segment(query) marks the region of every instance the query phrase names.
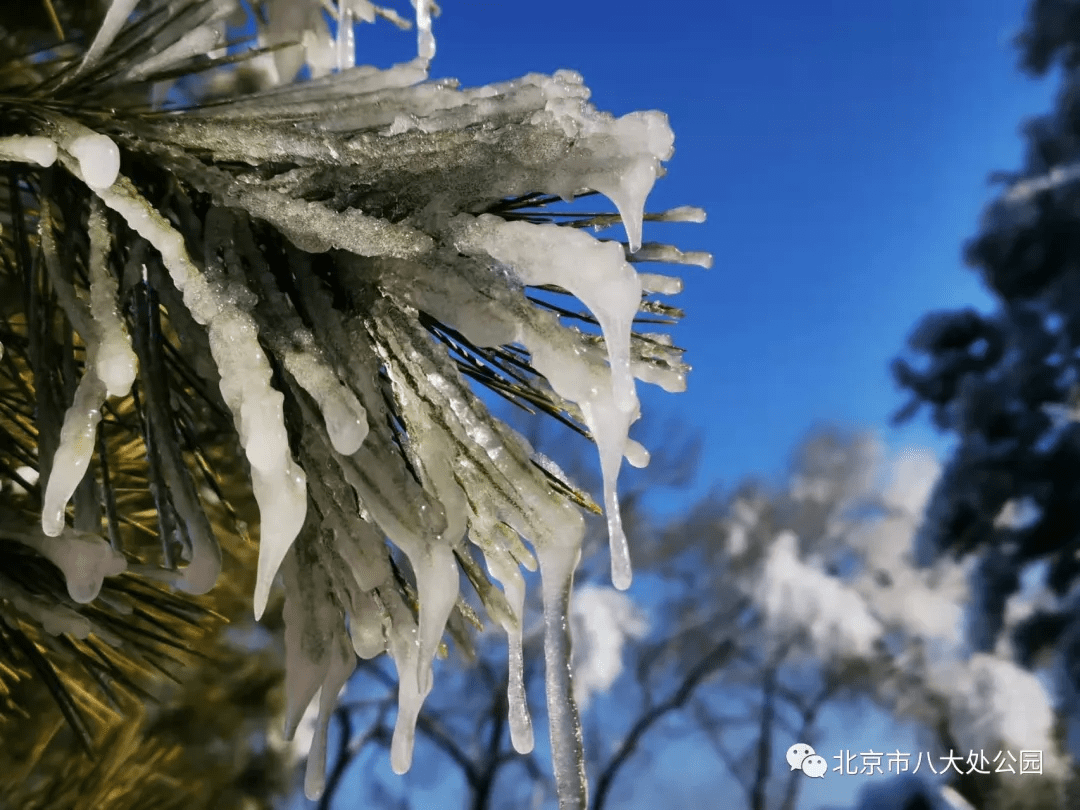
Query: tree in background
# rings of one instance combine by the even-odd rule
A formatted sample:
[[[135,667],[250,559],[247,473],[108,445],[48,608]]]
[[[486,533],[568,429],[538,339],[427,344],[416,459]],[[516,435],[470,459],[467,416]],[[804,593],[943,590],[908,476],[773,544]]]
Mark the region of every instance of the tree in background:
[[[979,810],[1066,808],[1072,766],[1064,753],[1052,697],[1037,677],[1015,662],[1008,648],[973,654],[964,627],[980,605],[970,605],[968,576],[979,555],[920,565],[916,546],[923,512],[940,470],[931,453],[910,450],[889,459],[874,436],[822,429],[798,448],[789,474],[779,487],[748,481],[733,491],[709,496],[687,514],[659,522],[630,490],[627,523],[651,597],[636,606],[600,581],[586,581],[575,615],[575,675],[582,707],[593,810],[650,806],[658,794],[700,803],[723,793],[726,806],[779,810],[796,809],[806,776],[789,768],[784,754],[795,742],[818,743],[818,723],[828,711],[865,715],[867,705],[915,728],[941,779],[934,781],[925,762],[918,781],[899,780],[882,798],[870,790],[862,807],[901,809],[900,795],[944,809],[947,797],[959,797]],[[440,680],[446,686],[421,712],[418,731],[427,782],[447,785],[443,806],[482,809],[547,806],[552,798],[542,761],[516,756],[502,729],[505,652],[481,636],[476,662],[447,661]],[[363,668],[341,706],[333,784],[321,807],[349,807],[362,795],[375,806],[416,807],[406,785],[380,783],[370,766],[388,740],[389,673]],[[718,774],[706,797],[682,794],[678,774],[653,764],[666,747],[679,744],[696,751],[695,770]],[[1021,750],[1043,751],[1043,776],[1004,772]],[[875,777],[833,774],[835,751],[818,750],[829,761],[829,780]],[[538,671],[526,670],[530,695],[542,688]],[[645,477],[644,491],[656,492],[659,479]],[[582,564],[587,579],[592,571],[595,558]],[[526,647],[538,640],[536,631],[526,633]],[[946,774],[949,754],[961,758]],[[496,688],[476,691],[478,679]],[[663,474],[663,458],[649,473]],[[988,762],[970,759],[982,750]]]
[[[967,247],[967,258],[999,301],[998,310],[985,315],[971,310],[931,313],[917,326],[908,343],[921,362],[896,361],[896,379],[914,395],[899,419],[909,418],[922,403],[930,406],[935,425],[957,436],[958,446],[934,493],[925,533],[926,550],[962,555],[980,549],[974,596],[980,603],[971,637],[977,651],[990,652],[1009,634],[1022,661],[1034,664],[1048,654],[1058,656],[1054,676],[1069,710],[1069,746],[1080,752],[1080,602],[1080,410],[1080,191],[1080,78],[1076,72],[1080,42],[1080,4],[1067,0],[1033,0],[1019,43],[1023,68],[1039,76],[1060,65],[1062,83],[1055,111],[1026,124],[1027,154],[1023,170],[1000,177],[1005,189],[987,211],[979,233]],[[1046,584],[1036,601],[1023,600],[1024,621],[1008,623],[1010,599],[1018,593],[1025,572]]]
[[[534,739],[519,683],[524,568],[541,572],[547,712],[560,806],[584,807],[586,791],[580,728],[569,677],[566,614],[587,511],[601,509],[490,411],[475,388],[554,417],[593,440],[599,450],[614,581],[624,589],[632,577],[615,488],[623,457],[643,466],[649,454],[627,434],[638,415],[637,379],[680,391],[687,369],[668,335],[641,331],[680,314],[657,298],[680,291],[678,279],[634,269],[638,263],[709,264],[709,256],[643,241],[643,220],[702,221],[699,208],[646,215],[644,201],[672,151],[672,132],[658,111],[613,117],[593,108],[580,76],[568,71],[471,89],[427,79],[435,48],[431,0],[413,0],[417,58],[385,70],[354,66],[353,23],[381,19],[409,26],[403,15],[365,0],[267,0],[249,5],[227,0],[40,0],[40,8],[0,15],[0,346],[0,554],[0,686],[10,713],[21,712],[13,681],[45,683],[74,734],[90,748],[104,743],[113,757],[98,765],[102,784],[133,752],[108,745],[110,691],[118,682],[133,694],[167,648],[209,655],[196,631],[210,630],[217,593],[206,595],[235,562],[252,573],[255,618],[281,611],[284,633],[286,726],[289,734],[313,700],[319,712],[305,788],[312,797],[322,792],[325,733],[339,689],[357,664],[387,652],[396,666],[397,712],[390,747],[394,770],[409,769],[416,716],[432,686],[432,662],[447,632],[464,649],[478,608],[508,633],[514,662],[507,706],[515,748],[527,752]],[[55,808],[50,791],[64,782],[43,728],[30,746],[35,802]],[[616,210],[561,211],[560,200],[604,194]],[[151,733],[196,716],[175,708],[149,718]],[[241,48],[245,23],[257,30],[258,48]],[[625,232],[603,240],[589,232],[621,223]],[[272,604],[272,585],[280,571],[286,599]],[[459,593],[462,578],[477,592],[473,607]]]

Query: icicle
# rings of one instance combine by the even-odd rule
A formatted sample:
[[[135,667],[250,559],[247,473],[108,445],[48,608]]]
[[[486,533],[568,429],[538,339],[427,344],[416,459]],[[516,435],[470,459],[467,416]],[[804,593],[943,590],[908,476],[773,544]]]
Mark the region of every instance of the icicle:
[[[628,237],[630,252],[640,249],[645,201],[661,171],[660,163],[673,155],[674,137],[665,114],[655,111],[630,113],[619,118],[597,111],[583,101],[588,96],[579,74],[569,71],[559,71],[542,86],[548,99],[545,110],[533,116],[532,123],[551,122],[573,139],[573,148],[566,166],[569,171],[549,173],[549,191],[569,199],[582,187],[594,189],[608,197],[618,209]]]
[[[442,535],[446,528],[445,520],[432,534],[417,531],[406,525],[397,513],[403,494],[386,468],[388,459],[373,458],[361,468],[361,452],[343,461],[342,471],[357,495],[362,507],[368,509],[381,529],[392,542],[406,554],[415,574],[420,608],[419,627],[402,634],[400,630],[404,617],[409,616],[409,627],[415,627],[404,605],[398,609],[390,598],[397,591],[391,590],[387,597],[391,621],[395,629],[390,638],[390,649],[399,675],[399,711],[392,744],[392,765],[397,773],[407,772],[411,762],[413,727],[423,702],[432,685],[432,661],[457,598],[459,574],[450,544]],[[429,507],[415,503],[411,505],[423,522]]]
[[[345,2],[340,2],[338,12],[338,25],[336,39],[336,64],[338,72],[355,66],[355,38],[353,12],[351,6]]]
[[[420,615],[417,639],[418,651],[416,681],[419,692],[426,696],[432,686],[432,663],[450,614],[457,599],[459,574],[451,547],[440,538],[430,541],[425,541],[417,537],[399,533],[390,534],[396,545],[404,551],[413,569],[417,584],[417,596],[420,606]]]
[[[480,531],[473,530],[472,535],[473,541],[483,549],[490,574],[502,584],[506,599],[512,613],[511,622],[502,622],[508,637],[508,718],[510,726],[512,743],[517,753],[526,754],[532,751],[534,746],[534,734],[524,685],[523,644],[523,634],[525,583],[517,564],[508,553],[498,548]]]
[[[224,292],[213,287],[189,258],[182,236],[140,195],[126,177],[120,176],[111,187],[93,189],[107,206],[121,215],[129,226],[159,251],[164,265],[196,321],[208,326],[211,352],[220,371],[222,396],[232,413],[251,468],[253,491],[260,510],[260,548],[254,600],[255,619],[262,617],[274,575],[303,525],[307,507],[306,476],[291,458],[283,412],[283,395],[270,386],[271,367],[257,340],[257,328],[249,315],[239,310]],[[71,163],[65,164],[70,171],[79,171]]]
[[[51,138],[39,136],[11,136],[0,138],[0,161],[12,161],[34,163],[44,167],[50,166],[55,162],[57,155],[57,145]]]
[[[562,546],[545,545],[536,547],[541,573],[545,636],[545,681],[553,765],[560,810],[586,810],[588,803],[588,788],[585,772],[582,733],[578,711],[573,695],[571,668],[571,638],[568,618],[574,572],[580,556],[580,537],[570,539]]]
[[[284,638],[286,657],[285,692],[286,697],[285,738],[291,739],[300,720],[329,671],[328,648],[332,642],[332,627],[342,618],[333,604],[326,597],[329,585],[321,568],[311,559],[298,560],[298,550],[295,546],[286,556],[281,565],[282,580],[285,586],[285,598],[283,610]]]
[[[605,152],[610,148],[607,144],[614,140],[620,156],[632,156],[628,164],[613,172],[607,171],[588,174],[586,180],[588,185],[607,196],[617,207],[627,233],[630,251],[635,252],[641,247],[642,229],[645,202],[660,172],[660,161],[669,159],[673,151],[673,135],[664,114],[655,112],[632,112],[607,124],[596,127],[589,140],[596,139],[596,148]],[[586,148],[592,145],[587,140]]]
[[[131,68],[127,74],[127,79],[137,81],[156,72],[189,58],[212,51],[222,43],[223,33],[219,27],[214,25],[202,25],[190,31],[165,49]]]
[[[525,285],[553,284],[566,289],[585,304],[600,323],[610,361],[613,393],[619,410],[630,411],[636,408],[637,400],[630,368],[630,338],[633,320],[640,306],[641,284],[637,274],[626,261],[619,246],[609,242],[601,242],[584,232],[553,225],[539,225],[519,221],[507,222],[493,215],[480,216],[457,244],[470,252],[483,251],[497,261],[511,266]]]
[[[419,60],[429,63],[434,57],[436,48],[432,28],[432,0],[412,0],[416,13],[416,20],[418,40],[417,49],[417,56]]]
[[[112,0],[99,29],[77,70],[75,75],[80,75],[95,65],[115,39],[137,4],[139,0]]]
[[[319,708],[313,740],[306,767],[304,787],[305,795],[311,802],[321,798],[325,787],[326,763],[326,749],[329,721],[336,707],[338,697],[355,668],[355,657],[352,650],[339,633],[333,637],[331,657],[326,675],[318,694]]]
[[[66,413],[43,500],[41,523],[43,532],[50,537],[57,537],[65,530],[65,513],[67,504],[87,471],[95,446],[97,426],[101,419],[101,408],[108,391],[92,367],[88,367],[78,385],[73,403]]]
[[[252,466],[253,491],[260,510],[260,538],[256,585],[253,599],[255,619],[261,618],[266,606],[274,576],[285,554],[302,527],[306,510],[306,475],[287,455],[283,460],[285,466],[284,471],[275,469],[266,474]]]
[[[391,768],[399,775],[407,772],[411,766],[416,724],[422,704],[427,692],[419,688],[417,680],[419,649],[416,626],[408,609],[402,601],[395,586],[385,592],[384,597],[390,620],[387,632],[390,653],[395,663],[398,677],[398,711],[391,743]]]
[[[127,396],[135,377],[137,360],[128,335],[116,307],[118,283],[106,264],[110,247],[110,235],[100,201],[95,196],[92,200],[88,221],[90,245],[89,258],[90,296],[90,310],[96,326],[97,338],[93,361],[98,376],[106,385],[109,396]]]
[[[630,426],[639,414],[630,359],[630,337],[634,318],[641,304],[641,284],[635,271],[626,262],[619,244],[600,242],[584,232],[557,226],[505,221],[492,215],[483,215],[471,223],[464,214],[456,220],[455,245],[465,253],[485,253],[498,262],[511,266],[525,285],[556,284],[578,297],[590,310],[601,325],[610,363],[610,381],[606,387],[578,357],[568,357],[540,331],[519,326],[518,341],[530,350],[534,367],[547,378],[556,392],[579,405],[598,447],[604,484],[604,498],[609,534],[613,584],[622,591],[629,587],[632,577],[629,553],[619,511],[616,484]]]

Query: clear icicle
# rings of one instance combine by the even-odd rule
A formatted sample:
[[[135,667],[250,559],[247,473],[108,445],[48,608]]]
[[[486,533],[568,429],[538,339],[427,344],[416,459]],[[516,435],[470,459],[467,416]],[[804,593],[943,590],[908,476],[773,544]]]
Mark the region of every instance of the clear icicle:
[[[542,580],[545,638],[545,681],[553,765],[560,810],[586,810],[588,803],[588,788],[585,771],[583,740],[579,714],[573,694],[571,662],[571,638],[568,617],[574,574],[580,554],[580,537],[574,542],[559,546],[542,546],[537,548]]]
[[[338,26],[335,45],[336,49],[336,56],[337,70],[341,71],[355,66],[355,48],[353,10],[346,2],[340,2],[338,13]]]
[[[523,632],[525,584],[518,565],[508,553],[496,547],[480,533],[473,533],[474,540],[484,551],[489,573],[502,584],[507,602],[512,612],[513,622],[503,622],[508,638],[508,716],[513,746],[518,753],[526,754],[532,751],[534,746],[534,734],[524,685]]]
[[[434,57],[436,48],[434,36],[432,30],[432,8],[434,4],[431,0],[412,0],[415,7],[417,31],[417,49],[418,59],[424,62],[430,62]]]

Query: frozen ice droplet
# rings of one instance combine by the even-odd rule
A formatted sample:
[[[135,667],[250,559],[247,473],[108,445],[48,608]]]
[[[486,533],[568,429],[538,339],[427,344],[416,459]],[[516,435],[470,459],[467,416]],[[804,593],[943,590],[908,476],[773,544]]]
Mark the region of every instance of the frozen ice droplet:
[[[120,157],[118,147],[108,136],[98,133],[93,133],[77,137],[70,142],[67,149],[79,162],[80,171],[86,183],[93,188],[106,188],[112,185],[118,176],[120,165]]]

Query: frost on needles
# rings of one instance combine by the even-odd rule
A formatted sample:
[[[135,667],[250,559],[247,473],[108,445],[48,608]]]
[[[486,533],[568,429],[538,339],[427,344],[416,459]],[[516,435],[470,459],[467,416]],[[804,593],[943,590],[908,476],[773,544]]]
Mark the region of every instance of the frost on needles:
[[[160,519],[161,563],[188,592],[207,592],[220,574],[221,550],[205,509],[207,494],[177,425],[177,398],[195,402],[185,419],[211,421],[226,413],[244,454],[260,516],[255,615],[262,616],[280,571],[286,628],[288,731],[315,699],[320,714],[305,785],[311,798],[322,793],[328,714],[356,659],[389,653],[399,674],[399,708],[390,757],[397,772],[409,769],[417,713],[433,685],[432,662],[448,629],[462,642],[462,619],[474,615],[458,590],[462,570],[509,641],[509,716],[515,749],[529,751],[534,741],[522,681],[523,567],[542,573],[549,719],[561,806],[586,806],[581,733],[569,681],[567,608],[590,499],[487,409],[476,386],[557,417],[594,440],[599,453],[614,584],[628,588],[632,572],[615,489],[622,459],[644,466],[649,454],[628,435],[639,414],[636,380],[681,391],[688,368],[668,336],[635,331],[644,321],[673,321],[679,313],[654,296],[680,292],[680,279],[635,270],[637,262],[710,265],[711,256],[643,240],[643,220],[702,221],[698,208],[645,215],[645,200],[673,149],[673,134],[659,111],[614,117],[595,110],[580,76],[568,70],[473,88],[427,77],[435,48],[430,1],[414,0],[419,55],[384,71],[353,65],[352,21],[401,18],[364,0],[341,0],[336,39],[323,30],[317,3],[265,2],[259,35],[265,45],[281,45],[287,29],[299,43],[251,59],[265,86],[245,95],[232,88],[241,73],[218,46],[238,10],[228,1],[187,0],[184,27],[170,23],[164,0],[115,0],[80,59],[8,66],[6,82],[21,69],[27,79],[1,96],[0,161],[13,165],[37,200],[34,243],[48,284],[80,344],[81,374],[50,457],[41,461],[44,485],[38,526],[4,525],[4,536],[38,549],[61,564],[76,602],[95,597],[102,577],[151,561],[118,543],[109,513],[90,521],[109,554],[81,575],[66,561],[97,542],[68,504],[88,473],[105,486],[97,432],[104,409],[122,410],[133,396],[151,484],[168,493]],[[205,99],[179,109],[149,105],[168,83],[195,71],[204,77]],[[618,214],[560,211],[557,203],[598,191]],[[593,235],[622,219],[626,242]],[[586,308],[591,332],[574,326],[574,299]],[[406,555],[412,579],[395,565],[391,545]],[[138,63],[118,56],[142,41]],[[290,81],[305,61],[313,78]]]

